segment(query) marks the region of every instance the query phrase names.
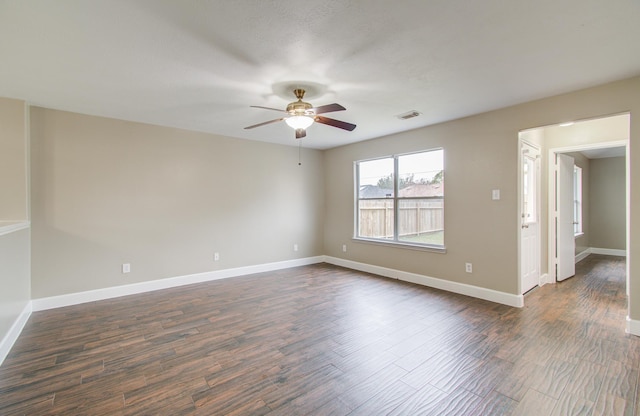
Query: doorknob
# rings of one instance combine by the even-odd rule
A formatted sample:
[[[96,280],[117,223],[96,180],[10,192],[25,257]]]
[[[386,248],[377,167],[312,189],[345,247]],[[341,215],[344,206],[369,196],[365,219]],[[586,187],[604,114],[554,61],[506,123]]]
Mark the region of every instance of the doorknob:
[[[527,224],[522,224],[521,228],[522,226],[523,230],[524,228],[528,228],[530,226]]]

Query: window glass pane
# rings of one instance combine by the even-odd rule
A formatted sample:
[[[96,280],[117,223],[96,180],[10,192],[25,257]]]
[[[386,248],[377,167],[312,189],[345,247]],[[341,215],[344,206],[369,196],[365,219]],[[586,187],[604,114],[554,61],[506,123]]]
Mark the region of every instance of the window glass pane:
[[[443,197],[444,193],[444,153],[442,149],[356,162],[356,173],[358,194],[356,200],[356,237],[393,242],[444,247]],[[398,189],[398,195],[393,194]]]
[[[525,163],[523,163],[523,208],[522,206],[523,212],[522,216],[525,223],[528,214],[529,204],[528,198],[529,194],[528,180],[529,174],[529,164],[527,163],[527,159],[525,159]]]
[[[398,169],[399,181],[398,186],[400,198],[405,197],[441,197],[444,195],[443,166],[443,149],[437,150],[406,155],[398,156]]]
[[[359,228],[358,235],[361,237],[370,238],[389,239],[393,240],[394,236],[394,206],[393,199],[368,199],[359,201],[359,216],[358,220]]]
[[[405,199],[399,200],[398,225],[398,237],[399,241],[422,244],[439,245],[444,245],[444,230],[443,199],[433,199]]]
[[[578,234],[582,233],[582,168],[574,165],[574,174],[573,178],[574,182],[574,208],[573,212],[574,222],[574,234]]]
[[[359,198],[393,198],[394,188],[394,158],[385,158],[368,161],[363,161],[358,163],[359,181]]]
[[[529,157],[525,157],[523,167],[524,171],[523,172],[524,177],[523,184],[523,190],[524,194],[523,201],[523,209],[524,217],[523,219],[525,223],[533,223],[537,222],[537,197],[536,190],[537,192],[536,177],[536,160]]]

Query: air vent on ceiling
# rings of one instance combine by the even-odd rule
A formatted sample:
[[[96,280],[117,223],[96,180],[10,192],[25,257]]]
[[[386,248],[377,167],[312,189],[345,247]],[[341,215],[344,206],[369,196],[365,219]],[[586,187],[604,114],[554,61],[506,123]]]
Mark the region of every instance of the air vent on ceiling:
[[[418,116],[422,114],[421,113],[417,111],[413,110],[396,116],[398,118],[402,120],[405,120],[413,118]]]

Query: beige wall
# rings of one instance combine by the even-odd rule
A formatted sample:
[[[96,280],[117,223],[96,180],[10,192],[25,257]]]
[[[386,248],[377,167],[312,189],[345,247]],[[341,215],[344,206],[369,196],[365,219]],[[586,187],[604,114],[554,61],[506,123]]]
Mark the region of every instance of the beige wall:
[[[33,107],[31,111],[32,177],[32,296],[38,298],[222,269],[302,258],[323,254],[323,154],[319,151],[303,149],[303,165],[298,167],[298,148],[243,140]],[[131,263],[131,274],[121,274],[122,263]],[[220,252],[220,261],[213,262],[213,252]],[[299,252],[293,252],[293,244],[299,244]]]
[[[591,185],[590,214],[591,231],[590,243],[591,247],[622,250],[626,250],[626,162],[624,157],[591,159],[590,181]]]
[[[518,293],[517,268],[517,245],[514,240],[517,233],[517,190],[518,129],[501,122],[499,111],[473,117],[333,149],[326,151],[326,202],[325,253],[331,256],[483,287],[509,293]],[[444,148],[446,189],[445,198],[445,238],[446,254],[375,245],[352,240],[354,225],[354,203],[353,162],[357,160],[440,147]],[[501,189],[501,200],[495,202],[491,197],[492,189]],[[473,274],[465,273],[465,262],[473,263]],[[348,244],[347,254],[341,251],[342,244]]]
[[[28,191],[27,184],[27,145],[25,128],[26,124],[24,101],[0,98],[0,193],[1,197],[0,208],[0,221],[23,221],[28,219],[27,195]]]
[[[31,109],[33,198],[32,265],[32,298],[37,298],[206,271],[323,254],[518,294],[517,140],[519,131],[573,119],[583,119],[625,112],[631,112],[630,177],[640,177],[640,147],[632,144],[640,134],[640,123],[633,123],[633,114],[640,114],[640,77],[629,79],[374,140],[336,148],[324,152],[305,150],[303,167],[296,166],[298,149],[38,108]],[[445,199],[446,254],[373,245],[353,241],[353,160],[433,148],[445,148],[447,192]],[[631,319],[640,319],[640,274],[634,260],[640,257],[640,193],[631,191],[631,228],[629,250]],[[132,274],[122,275],[119,266],[126,261],[132,263]],[[501,201],[491,201],[491,189],[501,189]],[[474,274],[464,273],[464,262],[474,262]],[[213,251],[221,252],[221,262],[212,262]],[[293,253],[292,244],[300,245],[300,252]],[[347,253],[341,252],[342,243],[348,245]]]
[[[16,320],[30,300],[30,277],[29,273],[30,265],[30,233],[28,228],[0,236],[0,341],[5,337]]]
[[[515,106],[467,118],[329,150],[325,154],[326,196],[325,253],[332,256],[479,286],[518,295],[518,263],[517,156],[518,132],[539,126],[546,126],[569,120],[577,120],[627,112],[631,112],[631,176],[640,178],[640,146],[633,146],[634,140],[640,140],[640,122],[633,122],[634,114],[640,114],[640,77],[626,80]],[[448,253],[442,254],[374,245],[353,241],[354,214],[353,161],[361,159],[430,148],[442,146],[445,150],[445,175],[447,186],[445,198],[445,242]],[[635,259],[640,259],[640,193],[632,190],[631,213],[631,240],[628,260],[630,267],[631,319],[640,319],[640,267],[636,267]],[[502,189],[501,201],[491,201],[491,189]],[[474,274],[464,273],[464,262],[473,262]],[[340,248],[345,242],[350,247],[345,254]],[[541,252],[548,251],[545,240]],[[548,191],[544,185],[543,196]]]

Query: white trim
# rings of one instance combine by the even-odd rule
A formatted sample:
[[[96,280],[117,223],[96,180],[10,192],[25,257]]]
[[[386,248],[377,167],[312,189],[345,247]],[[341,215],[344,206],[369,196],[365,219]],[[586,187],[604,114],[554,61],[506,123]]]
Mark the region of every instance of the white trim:
[[[628,138],[621,140],[617,140],[607,141],[596,143],[589,143],[566,146],[549,149],[549,153],[568,153],[582,151],[587,150],[604,149],[614,147],[627,147],[629,142]],[[599,120],[604,119],[615,116],[606,116],[600,117],[594,120]],[[623,114],[629,114],[628,112]]]
[[[32,301],[34,311],[38,311],[119,297],[203,282],[277,270],[314,264],[323,262],[324,256],[306,258],[227,269],[200,273],[131,284],[68,294],[36,299]]]
[[[626,257],[627,253],[626,254],[626,250],[615,249],[597,248],[592,248],[594,247],[590,248],[590,253],[595,254],[607,255],[614,256],[621,256]]]
[[[523,295],[516,295],[475,286],[441,279],[413,273],[357,262],[329,256],[325,256],[325,262],[343,267],[375,274],[386,277],[418,284],[460,294],[490,301],[516,307],[524,307],[524,299]]]
[[[0,221],[0,235],[5,235],[17,231],[31,227],[30,226],[30,221]]]
[[[581,261],[585,259],[587,257],[592,253],[592,249],[590,248],[588,248],[583,251],[579,253],[575,256],[575,262],[576,264]]]
[[[632,320],[628,315],[626,318],[626,328],[625,332],[631,334],[631,335],[640,336],[640,321],[636,320]]]
[[[422,245],[400,242],[402,241],[389,241],[378,239],[374,239],[359,237],[353,237],[351,241],[358,243],[371,244],[390,247],[388,246],[413,250],[422,251],[426,251],[430,252],[446,254],[446,247],[442,246],[442,247],[424,244]]]
[[[32,302],[29,301],[18,316],[7,333],[0,342],[0,365],[2,364],[24,328],[32,312]]]
[[[540,284],[538,285],[542,286],[546,284],[548,284],[555,283],[555,282],[548,273],[545,273],[540,276]]]

